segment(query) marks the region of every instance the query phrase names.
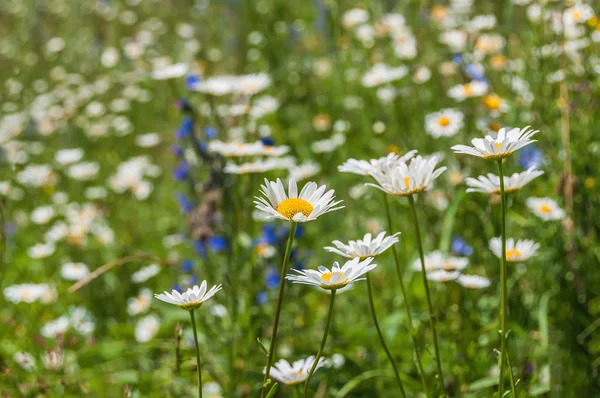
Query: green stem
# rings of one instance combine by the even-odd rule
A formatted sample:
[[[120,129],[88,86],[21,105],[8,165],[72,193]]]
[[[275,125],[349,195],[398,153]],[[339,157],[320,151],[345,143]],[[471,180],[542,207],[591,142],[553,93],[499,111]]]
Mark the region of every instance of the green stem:
[[[409,324],[409,330],[413,343],[423,391],[428,398],[429,396],[427,385],[425,378],[425,374],[422,363],[420,353],[416,339],[416,331],[413,326],[411,310],[405,288],[400,267],[400,262],[394,246],[391,249],[394,257],[396,270],[400,283],[401,290]],[[388,228],[390,235],[393,231],[392,220],[387,194],[383,192],[384,201],[386,210]]]
[[[376,314],[372,293],[372,289],[371,284],[369,273],[366,274],[369,301],[371,312],[374,324],[380,340],[380,342],[393,368],[395,375],[397,381],[401,392],[402,397],[406,398],[406,394],[398,371],[396,363],[393,357],[386,344],[379,325]]]
[[[501,242],[502,240],[501,257],[501,309],[500,313],[501,317],[500,322],[501,344],[501,358],[499,382],[498,397],[502,397],[504,390],[504,372],[506,365],[506,361],[510,362],[508,355],[506,337],[507,339],[507,314],[508,310],[507,299],[507,280],[506,257],[506,198],[504,185],[503,160],[499,159],[497,162],[498,166],[501,198]],[[517,397],[516,392],[516,387],[512,370],[509,366],[511,390],[515,398]]]
[[[445,391],[445,386],[442,369],[437,336],[437,332],[435,326],[435,316],[431,299],[425,265],[424,254],[420,233],[420,228],[417,215],[415,201],[413,195],[409,195],[408,197],[411,207],[415,228],[415,232],[417,243],[421,264],[423,282],[426,294],[430,319],[430,323],[432,330],[435,352],[437,368],[442,389],[442,391]]]
[[[275,349],[276,338],[282,303],[285,285],[285,274],[291,251],[294,237],[297,225],[298,224],[292,221],[285,252],[280,273],[280,282],[277,302],[273,327],[273,331],[267,358],[267,362],[263,384],[261,398],[264,398],[267,392],[267,381],[269,380],[270,370]]]
[[[331,297],[330,302],[326,324],[323,336],[320,347],[315,358],[312,366],[307,377],[304,388],[304,398],[308,398],[308,386],[313,375],[317,367],[325,346],[332,317],[333,313],[333,308],[335,299],[336,291],[334,288],[331,292]]]
[[[200,350],[198,341],[196,325],[194,313],[194,310],[189,311],[193,329],[194,338],[196,354],[197,363],[198,385],[198,398],[202,398],[202,378],[201,369]]]

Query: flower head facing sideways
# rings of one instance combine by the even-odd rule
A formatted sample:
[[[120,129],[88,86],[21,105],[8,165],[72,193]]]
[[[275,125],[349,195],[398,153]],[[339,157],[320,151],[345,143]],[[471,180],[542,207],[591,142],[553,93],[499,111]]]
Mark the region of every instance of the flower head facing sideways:
[[[370,257],[375,257],[381,254],[386,250],[399,241],[398,236],[400,232],[387,237],[385,231],[378,234],[373,240],[371,233],[367,233],[363,238],[355,241],[351,240],[346,244],[338,240],[332,242],[335,247],[328,246],[324,248],[326,251],[338,254],[350,259],[357,258],[364,259]]]
[[[296,182],[293,178],[289,180],[287,194],[280,178],[275,182],[269,181],[265,178],[265,185],[262,185],[262,192],[265,197],[256,197],[255,205],[257,209],[265,213],[266,218],[277,218],[292,222],[305,222],[314,220],[326,213],[343,208],[345,206],[336,206],[343,201],[335,201],[334,189],[325,192],[326,186],[322,186],[318,187],[316,183],[312,182],[307,183],[299,193]]]
[[[532,240],[520,240],[516,241],[512,238],[508,238],[506,244],[506,260],[509,262],[518,262],[525,261],[536,254],[540,246],[540,244]],[[502,240],[498,236],[489,240],[490,248],[495,255],[500,259],[502,252]]]
[[[222,285],[215,285],[209,291],[207,288],[207,281],[203,281],[200,286],[196,285],[192,288],[189,288],[185,293],[180,293],[173,289],[171,293],[165,292],[162,294],[155,294],[155,298],[168,303],[176,305],[181,308],[190,311],[200,307],[203,303],[212,297],[216,293],[222,289]]]
[[[536,141],[529,139],[534,135],[540,131],[534,130],[528,126],[522,129],[514,128],[508,131],[504,128],[500,129],[495,139],[490,135],[485,136],[485,138],[476,138],[471,141],[473,146],[460,145],[456,145],[452,147],[455,153],[461,153],[492,160],[501,159],[507,157],[514,152]]]
[[[298,360],[290,364],[288,361],[281,359],[274,364],[269,374],[276,380],[287,385],[294,385],[305,381],[315,361],[315,356],[310,356],[305,359]],[[321,357],[316,367],[315,371],[324,365],[325,358]],[[266,373],[264,369],[262,373]]]
[[[466,192],[478,192],[492,194],[496,194],[500,193],[500,179],[497,175],[490,173],[486,176],[479,176],[477,179],[473,178],[467,178],[466,183],[469,187]],[[525,171],[520,173],[515,173],[511,176],[504,176],[504,187],[505,193],[509,193],[517,191],[537,177],[541,176],[544,172],[536,169],[534,166]]]
[[[417,156],[407,163],[401,161],[391,162],[382,165],[381,169],[376,171],[372,175],[378,184],[367,184],[383,191],[391,195],[400,196],[407,196],[424,191],[448,168],[442,167],[436,169],[439,159],[436,155],[427,157]]]
[[[544,221],[557,220],[564,218],[565,212],[554,200],[548,197],[529,197],[526,202],[527,206],[533,213]]]
[[[366,160],[359,160],[351,158],[338,167],[338,171],[368,176],[373,174],[376,170],[381,170],[382,166],[395,162],[406,162],[415,156],[417,152],[416,150],[412,150],[401,156],[400,156],[393,152],[388,154],[387,156],[376,159]]]
[[[345,287],[358,281],[366,279],[362,276],[377,267],[377,264],[371,264],[374,258],[368,258],[362,261],[357,257],[348,261],[341,267],[338,262],[334,262],[331,270],[323,266],[319,266],[317,270],[294,270],[298,275],[290,274],[286,275],[286,279],[296,283],[311,285],[319,287],[325,290],[337,290]]]

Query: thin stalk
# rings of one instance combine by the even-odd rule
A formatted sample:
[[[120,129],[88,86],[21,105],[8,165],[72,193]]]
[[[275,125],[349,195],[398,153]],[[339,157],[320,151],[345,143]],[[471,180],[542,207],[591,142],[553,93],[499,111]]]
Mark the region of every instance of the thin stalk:
[[[280,273],[280,280],[278,296],[273,327],[273,332],[267,357],[267,362],[261,395],[261,398],[265,398],[267,391],[267,381],[269,380],[270,370],[275,349],[276,338],[284,291],[285,285],[285,274],[291,251],[296,230],[297,224],[298,223],[292,222],[290,230]]]
[[[304,398],[308,398],[308,386],[313,375],[317,367],[325,346],[332,317],[333,313],[333,308],[336,294],[336,290],[334,288],[331,292],[331,296],[329,308],[324,332],[320,347],[318,351],[313,364],[310,370],[305,383],[304,390]]]
[[[397,382],[401,392],[402,397],[406,398],[406,394],[398,371],[396,363],[393,357],[386,344],[379,325],[376,314],[372,293],[372,289],[371,284],[369,273],[366,274],[369,301],[371,312],[374,324],[380,340],[381,345],[385,352],[393,368]]]
[[[501,313],[500,325],[501,341],[501,359],[499,380],[498,397],[502,397],[504,390],[504,382],[506,362],[511,362],[508,358],[507,341],[507,314],[508,310],[507,299],[507,280],[506,257],[506,200],[504,184],[503,159],[497,160],[499,174],[501,201],[501,239],[502,243],[501,256]],[[512,369],[509,367],[510,376],[511,390],[516,398],[516,387],[512,373]]]
[[[435,326],[435,316],[431,299],[425,265],[423,246],[422,247],[420,228],[417,215],[415,201],[413,195],[409,195],[408,197],[411,207],[415,228],[415,232],[421,264],[423,282],[426,294],[429,313],[430,323],[432,330],[434,346],[435,350],[436,362],[441,385],[442,385],[442,391],[445,391],[445,384],[444,382],[438,343],[436,327]]]
[[[401,290],[409,324],[409,330],[413,343],[423,391],[428,398],[429,396],[425,374],[422,363],[420,353],[416,339],[416,332],[413,325],[411,310],[402,277],[400,266],[400,262],[394,246],[391,249],[394,257],[396,270],[400,283]],[[386,211],[389,234],[393,234],[393,229],[390,208],[386,192],[383,194]]]
[[[197,332],[195,318],[194,314],[194,310],[189,311],[192,324],[193,328],[194,339],[196,354],[197,363],[198,385],[198,398],[202,398],[202,378],[201,369],[200,350],[198,342]]]

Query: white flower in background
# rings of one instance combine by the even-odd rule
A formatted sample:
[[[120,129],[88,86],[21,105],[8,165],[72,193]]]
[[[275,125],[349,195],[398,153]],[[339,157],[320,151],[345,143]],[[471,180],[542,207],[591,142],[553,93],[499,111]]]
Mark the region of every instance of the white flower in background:
[[[95,162],[84,162],[76,164],[69,167],[66,173],[72,178],[79,181],[87,181],[92,179],[96,176],[100,169],[99,163]]]
[[[182,77],[185,76],[189,69],[188,65],[184,63],[176,63],[178,64],[166,65],[156,65],[151,74],[152,79],[157,80],[164,80]]]
[[[438,270],[451,271],[460,271],[464,269],[468,266],[468,259],[464,257],[456,257],[445,255],[440,251],[436,250],[424,256],[426,271],[434,271]],[[422,270],[420,258],[417,258],[412,265],[412,269],[418,271]]]
[[[371,233],[367,233],[363,238],[356,241],[352,240],[345,244],[338,240],[332,242],[335,247],[323,247],[326,251],[335,253],[351,259],[358,257],[362,259],[369,257],[375,257],[381,254],[386,250],[399,241],[398,236],[399,232],[390,236],[386,236],[386,231],[380,232],[373,240]]]
[[[41,206],[34,209],[31,214],[31,221],[36,224],[40,225],[48,223],[55,215],[55,212],[53,206],[48,205],[46,206]]]
[[[58,349],[56,350],[52,350],[42,353],[42,362],[44,366],[47,370],[57,370],[62,368],[64,363],[64,356],[62,352]]]
[[[465,287],[473,289],[482,289],[487,287],[491,284],[490,280],[484,277],[473,275],[461,274],[456,280],[456,282]]]
[[[36,244],[28,249],[28,255],[32,258],[36,259],[40,259],[45,258],[51,255],[55,252],[55,245],[50,242],[46,243],[40,243]]]
[[[46,50],[50,53],[56,53],[62,51],[65,47],[65,40],[59,37],[54,37],[52,38],[46,42]]]
[[[332,152],[337,148],[342,145],[346,142],[346,138],[342,131],[334,134],[328,139],[321,140],[315,141],[311,144],[311,150],[315,153],[328,153]],[[339,121],[334,124],[334,130],[336,126]]]
[[[438,138],[443,136],[448,137],[456,135],[463,127],[464,123],[464,117],[461,111],[454,108],[447,108],[427,115],[425,119],[425,129],[428,134],[435,138]]]
[[[69,280],[77,281],[86,278],[89,274],[89,270],[86,264],[79,262],[77,263],[73,262],[69,262],[62,265],[61,274],[64,279]]]
[[[161,268],[158,264],[152,264],[141,268],[137,271],[131,275],[131,280],[135,283],[141,283],[146,281],[156,275],[160,272]]]
[[[157,333],[160,328],[160,319],[155,315],[148,315],[138,320],[136,324],[134,333],[136,341],[142,343],[150,341]]]
[[[336,206],[343,201],[335,201],[335,192],[333,189],[325,192],[326,186],[319,186],[313,182],[308,182],[298,194],[297,182],[291,179],[288,184],[288,194],[279,178],[276,182],[272,182],[265,179],[265,185],[261,186],[264,197],[255,197],[256,208],[266,214],[268,218],[277,218],[293,222],[305,222],[314,220],[326,213],[343,208],[345,206]]]
[[[40,332],[43,337],[50,338],[55,338],[59,335],[64,335],[70,326],[70,318],[66,316],[62,316],[54,320],[48,322],[43,325]]]
[[[134,316],[148,311],[150,307],[152,298],[152,293],[150,289],[145,288],[140,291],[139,296],[128,299],[128,306],[127,310],[129,315]]]
[[[254,95],[266,89],[271,85],[272,81],[269,75],[265,73],[258,73],[256,74],[242,75],[238,76],[234,83],[233,88],[233,92],[243,95]]]
[[[425,158],[420,155],[410,160],[408,164],[404,162],[400,161],[384,163],[380,170],[376,170],[371,174],[378,184],[365,184],[374,187],[392,195],[401,196],[406,196],[421,192],[430,187],[433,183],[447,168],[443,167],[436,169],[439,159],[436,155]]]
[[[210,314],[216,317],[221,318],[225,317],[227,315],[227,311],[226,307],[222,305],[217,303],[210,306],[209,311]]]
[[[461,153],[493,160],[507,157],[514,152],[536,141],[529,139],[534,135],[540,131],[534,130],[528,126],[522,129],[514,128],[507,132],[505,128],[500,129],[496,139],[489,135],[484,138],[474,138],[471,142],[473,146],[471,147],[463,145],[456,145],[451,148],[456,153]]]
[[[353,8],[345,12],[342,17],[342,25],[345,29],[349,30],[368,21],[369,19],[369,14],[367,10],[357,8]]]
[[[317,174],[321,171],[321,166],[316,162],[310,160],[299,165],[292,165],[289,169],[289,173],[288,180],[292,179],[296,181],[299,181],[310,178]]]
[[[392,31],[392,37],[394,49],[394,54],[399,58],[405,60],[410,59],[414,59],[417,54],[417,40],[408,27],[404,27],[403,29],[399,29]]]
[[[197,285],[183,293],[180,293],[173,289],[171,293],[165,291],[163,294],[155,294],[155,297],[160,300],[168,303],[176,305],[181,308],[187,310],[193,310],[200,307],[203,303],[212,297],[219,291],[222,289],[222,285],[214,285],[211,289],[207,289],[207,281],[202,281],[200,287]]]
[[[510,107],[507,102],[496,94],[492,93],[484,96],[482,102],[484,106],[490,113],[494,117],[498,117],[500,114],[505,113],[510,109]]]
[[[280,169],[288,169],[295,165],[295,159],[292,157],[287,157],[283,158],[271,158],[264,160],[258,160],[238,165],[232,162],[228,162],[224,168],[224,173],[235,174],[243,174],[262,173],[273,170]]]
[[[231,75],[223,75],[219,76],[216,76],[204,79],[202,79],[189,89],[206,94],[218,96],[229,94],[232,92],[235,83],[236,77]]]
[[[279,382],[288,385],[294,385],[302,382],[306,380],[315,360],[315,356],[310,356],[306,358],[296,361],[291,364],[282,358],[274,364],[270,371],[270,375]],[[324,365],[325,358],[321,357],[315,369],[315,372]],[[266,369],[262,371],[265,373]]]
[[[386,168],[391,164],[398,162],[406,162],[414,157],[418,151],[412,150],[402,156],[398,156],[395,152],[390,152],[387,156],[376,159],[371,159],[370,161],[351,158],[344,162],[342,165],[338,166],[338,171],[367,176],[372,174],[377,171],[381,171],[385,164]]]
[[[279,109],[280,103],[277,99],[271,96],[267,95],[262,96],[257,98],[252,102],[252,105],[249,111],[251,118],[255,120],[267,115],[273,113]]]
[[[477,37],[474,46],[474,55],[477,60],[481,59],[486,55],[497,53],[501,51],[504,47],[506,42],[503,36],[496,34],[482,34]]]
[[[467,32],[459,30],[448,30],[440,33],[440,42],[447,45],[451,51],[456,52],[462,52],[466,46],[467,42],[468,36]]]
[[[413,77],[413,81],[418,84],[422,84],[425,83],[430,80],[430,79],[432,75],[431,71],[428,67],[424,66],[422,66],[416,69]]]
[[[128,190],[132,192],[138,200],[144,200],[149,196],[153,189],[153,185],[148,181],[143,178],[147,176],[154,177],[160,174],[160,167],[152,165],[146,156],[139,156],[130,159],[120,164],[117,168],[116,173],[109,178],[109,185],[116,193],[123,193]]]
[[[367,258],[362,261],[358,256],[353,259],[348,261],[340,267],[338,262],[333,263],[331,270],[323,266],[319,266],[317,271],[308,269],[304,270],[292,269],[298,274],[290,274],[286,275],[286,279],[296,283],[311,285],[319,287],[325,290],[341,289],[356,282],[367,279],[362,276],[377,267],[377,264],[372,264],[373,258]]]
[[[463,84],[455,85],[448,90],[448,96],[458,101],[462,101],[467,98],[471,98],[477,96],[483,96],[488,89],[488,85],[486,83],[478,81],[473,81]]]
[[[478,15],[474,17],[464,25],[469,32],[478,32],[483,30],[487,30],[491,29],[495,27],[497,22],[496,16],[492,14],[486,15]]]
[[[55,294],[48,284],[42,284],[24,283],[26,284],[13,285],[6,287],[3,292],[6,299],[11,302],[17,304],[22,302],[27,303],[32,303],[39,300],[46,303],[53,300],[51,300]]]
[[[29,353],[28,352],[18,351],[20,352],[16,352],[13,356],[13,359],[20,367],[26,371],[30,372],[34,370],[35,368],[35,360],[33,356]]]
[[[80,148],[73,148],[71,149],[64,149],[58,150],[55,154],[55,160],[58,164],[62,165],[66,165],[78,162],[82,159],[84,155],[84,151]]]
[[[376,64],[370,69],[365,73],[362,79],[362,85],[366,87],[373,87],[377,86],[394,81],[398,80],[404,77],[408,74],[408,69],[406,66],[392,67],[382,63]]]
[[[83,307],[71,307],[69,316],[72,327],[79,333],[86,336],[91,335],[95,329],[95,325],[94,321],[92,317],[87,310]]]
[[[237,157],[260,156],[273,156],[277,157],[286,154],[291,149],[287,146],[272,146],[266,145],[260,141],[257,141],[253,143],[243,143],[234,141],[232,142],[225,142],[218,140],[211,140],[208,145],[208,151],[212,153],[217,153],[224,157]]]
[[[573,6],[564,10],[563,17],[563,21],[564,25],[572,25],[580,23],[585,23],[594,16],[594,12],[591,6],[585,3],[581,3]]]
[[[430,272],[429,273],[428,271],[426,275],[428,280],[430,280],[436,282],[445,282],[455,280],[460,276],[460,272],[456,271],[436,270]]]
[[[87,199],[92,200],[105,199],[108,194],[107,189],[102,186],[96,186],[92,187],[89,187],[84,190],[84,195]]]
[[[143,148],[147,148],[157,146],[161,141],[160,137],[158,133],[149,133],[137,136],[136,135],[135,141],[136,145]]]
[[[221,386],[218,383],[214,382],[207,382],[203,383],[202,388],[203,396],[207,398],[223,398]]]
[[[516,241],[512,238],[508,238],[506,244],[506,260],[509,262],[519,262],[524,261],[535,255],[540,246],[540,244],[532,240],[520,240]],[[502,248],[502,241],[500,237],[496,237],[491,239],[489,243],[491,251],[499,258],[501,258]]]
[[[558,205],[556,201],[548,197],[529,197],[526,202],[527,206],[533,213],[544,221],[557,220],[564,218],[565,214],[564,210]]]
[[[500,193],[500,177],[489,172],[487,176],[480,176],[476,179],[470,177],[465,180],[468,187],[467,192],[478,192],[492,194],[496,194]],[[532,167],[521,173],[515,173],[510,176],[504,176],[504,188],[506,193],[514,192],[520,189],[534,179],[542,175],[544,172],[536,169],[535,167]]]
[[[16,180],[22,185],[34,187],[42,187],[55,185],[58,179],[56,174],[50,165],[31,165],[26,166],[24,169],[17,173]]]
[[[108,47],[102,53],[100,61],[102,65],[103,66],[107,68],[111,68],[117,65],[118,62],[120,57],[119,52],[116,48],[112,47]]]

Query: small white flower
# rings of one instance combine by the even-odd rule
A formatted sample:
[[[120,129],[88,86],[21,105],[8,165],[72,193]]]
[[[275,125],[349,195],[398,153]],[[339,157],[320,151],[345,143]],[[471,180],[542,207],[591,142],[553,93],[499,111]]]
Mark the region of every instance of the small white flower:
[[[40,243],[36,244],[28,249],[28,255],[32,258],[37,259],[41,259],[49,256],[53,254],[55,250],[55,244],[48,242],[50,243]]]
[[[176,78],[184,76],[188,71],[189,68],[187,64],[183,63],[178,63],[176,64],[168,65],[157,68],[153,70],[151,75],[152,79],[157,80],[164,80]]]
[[[377,267],[377,264],[371,264],[374,258],[368,258],[361,261],[360,257],[347,261],[341,268],[338,262],[334,262],[331,270],[323,266],[319,266],[317,270],[300,270],[292,269],[298,274],[287,274],[286,279],[296,283],[311,285],[319,287],[325,290],[335,290],[343,288],[354,283],[366,279],[362,276]]]
[[[128,300],[128,306],[127,310],[129,315],[134,316],[148,311],[151,304],[152,294],[151,289],[145,288],[140,291],[140,293],[137,297],[133,297]]]
[[[208,152],[217,153],[224,157],[237,157],[260,156],[273,156],[277,157],[286,154],[291,149],[287,146],[269,146],[262,143],[260,140],[253,143],[243,143],[234,141],[230,142],[224,142],[217,140],[211,140],[208,145]]]
[[[486,176],[480,176],[476,179],[472,178],[467,178],[466,183],[469,187],[466,192],[478,192],[492,194],[496,194],[500,193],[500,180],[499,176],[490,173]],[[544,171],[537,170],[534,166],[525,171],[520,173],[515,173],[511,176],[504,176],[504,189],[506,193],[514,192],[520,189],[534,179],[542,175]]]
[[[384,163],[380,170],[376,170],[372,175],[378,184],[367,183],[366,185],[375,187],[391,195],[402,196],[406,196],[421,192],[430,187],[433,183],[447,168],[443,167],[436,169],[439,159],[436,155],[426,158],[419,156],[412,158],[408,164],[400,161]]]
[[[151,340],[156,334],[160,328],[160,322],[159,318],[155,315],[148,315],[138,320],[136,324],[134,333],[136,341],[143,343]]]
[[[69,262],[62,265],[61,274],[65,279],[70,280],[77,281],[85,278],[89,275],[89,271],[87,265],[80,262],[76,263],[72,262]]]
[[[238,165],[232,162],[228,162],[224,168],[224,173],[235,174],[255,174],[264,173],[268,171],[280,169],[288,169],[295,165],[295,159],[292,157],[286,157],[282,158],[269,158],[265,160],[260,159],[252,162],[249,162]]]
[[[520,240],[516,241],[512,238],[508,238],[506,244],[506,258],[507,262],[518,262],[525,261],[536,254],[540,246],[540,244],[532,240]],[[491,251],[499,258],[501,258],[502,248],[502,241],[500,237],[496,237],[491,239],[489,243]]]
[[[280,179],[275,182],[269,181],[265,178],[265,185],[262,185],[262,192],[265,197],[256,197],[257,201],[254,202],[257,209],[267,214],[267,218],[277,218],[293,222],[305,222],[314,220],[326,213],[343,208],[345,206],[336,206],[343,201],[335,201],[335,192],[333,189],[325,192],[326,186],[319,186],[313,182],[308,182],[298,194],[296,180],[289,180],[287,195],[283,185]]]
[[[464,116],[459,110],[452,108],[447,108],[431,114],[427,115],[425,119],[425,126],[426,132],[434,138],[455,136],[463,127],[463,122]]]
[[[57,370],[63,367],[64,361],[64,356],[61,350],[52,350],[45,352],[42,356],[42,362],[45,368],[49,370]]]
[[[65,165],[75,163],[82,159],[84,155],[84,151],[80,148],[74,148],[70,149],[64,149],[58,150],[55,154],[55,161],[61,165]]]
[[[436,271],[429,272],[428,271],[426,275],[428,280],[434,281],[437,282],[445,282],[455,280],[460,276],[460,272],[456,271],[451,271],[451,272],[444,270],[434,270]]]
[[[13,355],[13,359],[20,367],[29,372],[33,371],[35,367],[35,360],[33,356],[29,353],[27,352],[17,352]]]
[[[62,316],[54,320],[45,323],[41,329],[40,333],[45,337],[50,338],[55,338],[56,336],[65,334],[70,325],[70,318],[66,316]]]
[[[473,275],[461,274],[456,280],[456,282],[465,287],[475,289],[482,289],[486,287],[490,286],[491,283],[489,279],[477,275]]]
[[[408,69],[406,66],[392,67],[382,63],[378,63],[365,73],[362,79],[362,85],[366,87],[375,87],[387,83],[398,80],[404,77],[408,74]]]
[[[565,214],[564,210],[558,205],[556,201],[548,197],[529,197],[526,203],[528,207],[533,213],[544,221],[557,220],[564,218]]]
[[[342,17],[342,24],[345,29],[351,29],[368,21],[369,19],[369,14],[366,10],[358,8],[354,8],[345,12]]]
[[[424,255],[426,271],[434,271],[438,270],[453,271],[460,271],[467,267],[469,262],[467,258],[448,256],[437,250]],[[418,258],[412,263],[412,269],[416,271],[422,271],[421,262]]]
[[[412,150],[402,156],[398,156],[396,153],[392,152],[386,156],[378,159],[372,159],[369,161],[350,158],[341,165],[337,167],[340,172],[346,172],[361,175],[371,175],[377,171],[381,171],[383,167],[398,162],[406,162],[414,157],[418,151]]]
[[[72,178],[79,181],[87,181],[92,179],[96,176],[100,169],[99,163],[95,162],[81,162],[83,163],[76,164],[69,167],[66,173]]]
[[[270,371],[270,375],[276,380],[287,385],[292,385],[300,383],[306,380],[315,360],[315,356],[309,356],[308,358],[299,360],[290,365],[286,360],[281,359],[275,363]],[[315,371],[324,365],[325,358],[321,357],[315,369]],[[265,373],[266,369],[262,371]]]
[[[460,145],[456,145],[452,147],[455,153],[461,153],[493,160],[507,157],[514,152],[536,141],[529,139],[534,135],[540,131],[533,130],[528,126],[522,129],[514,128],[507,132],[504,128],[500,129],[496,139],[489,135],[484,138],[475,138],[471,141],[473,146]]]
[[[215,285],[209,290],[207,290],[207,281],[203,281],[200,286],[195,285],[193,288],[189,288],[186,292],[180,293],[173,289],[171,293],[165,292],[162,294],[155,294],[156,298],[162,301],[179,306],[180,308],[188,310],[193,310],[201,306],[206,301],[223,288],[222,285]]]
[[[356,241],[350,240],[347,245],[337,240],[332,242],[336,247],[324,247],[326,251],[335,253],[351,259],[358,257],[362,259],[369,257],[375,257],[379,255],[396,243],[399,242],[398,236],[399,232],[390,236],[385,236],[386,232],[384,231],[380,233],[373,240],[371,233],[367,233],[364,238]]]
[[[136,145],[143,148],[148,148],[153,147],[159,144],[161,140],[159,134],[157,133],[148,133],[142,135],[136,136],[135,141]]]
[[[448,96],[458,101],[462,101],[467,98],[471,98],[477,96],[482,96],[488,90],[488,86],[486,83],[478,81],[472,81],[469,83],[461,84],[451,87],[448,91]]]
[[[31,219],[33,223],[40,225],[48,223],[54,216],[55,212],[53,207],[49,205],[43,206],[38,207],[32,211],[31,215]]]
[[[152,264],[141,268],[133,274],[131,276],[131,280],[135,283],[141,283],[146,281],[156,275],[160,272],[161,268],[158,264]]]
[[[288,179],[292,179],[296,181],[304,180],[312,177],[317,174],[321,171],[321,166],[316,162],[312,161],[308,161],[300,165],[294,165],[289,168],[289,175]]]

